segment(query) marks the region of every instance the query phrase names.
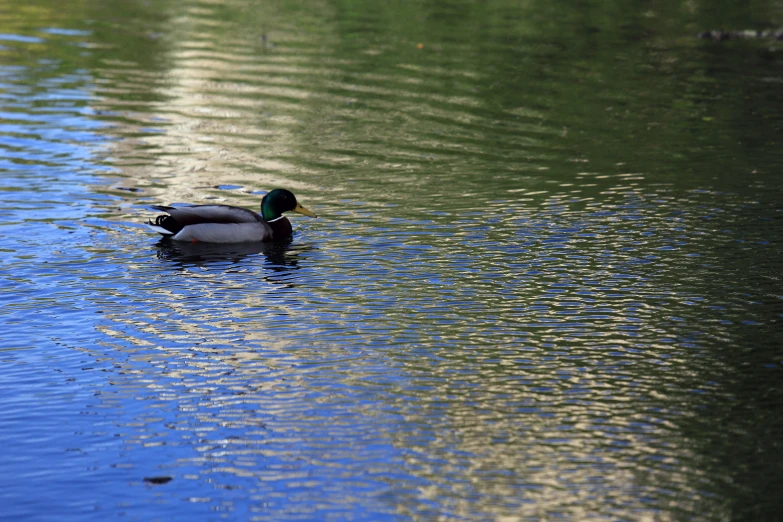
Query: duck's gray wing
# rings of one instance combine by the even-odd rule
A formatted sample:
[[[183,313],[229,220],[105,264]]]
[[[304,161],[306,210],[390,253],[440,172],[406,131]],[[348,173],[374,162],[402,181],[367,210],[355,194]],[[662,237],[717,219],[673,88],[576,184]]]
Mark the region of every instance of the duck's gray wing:
[[[265,241],[272,238],[272,232],[270,227],[266,222],[257,222],[251,223],[205,223],[190,225],[185,227],[175,235],[171,236],[173,240],[178,241],[212,243],[236,243]]]
[[[180,225],[185,226],[198,224],[213,223],[229,224],[230,223],[256,223],[264,220],[255,212],[239,207],[224,205],[200,205],[177,207],[155,205],[150,208],[165,212],[177,221]]]

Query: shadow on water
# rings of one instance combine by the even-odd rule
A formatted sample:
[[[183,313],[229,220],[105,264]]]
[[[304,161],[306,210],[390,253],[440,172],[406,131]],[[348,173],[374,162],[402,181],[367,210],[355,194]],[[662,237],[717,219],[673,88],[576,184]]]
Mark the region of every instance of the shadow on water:
[[[198,267],[227,262],[234,264],[240,263],[253,256],[263,255],[266,261],[265,268],[275,272],[288,272],[299,268],[300,254],[313,248],[299,244],[294,246],[290,238],[284,241],[222,244],[196,243],[179,242],[164,238],[155,244],[158,259],[169,261],[177,264],[179,268]]]

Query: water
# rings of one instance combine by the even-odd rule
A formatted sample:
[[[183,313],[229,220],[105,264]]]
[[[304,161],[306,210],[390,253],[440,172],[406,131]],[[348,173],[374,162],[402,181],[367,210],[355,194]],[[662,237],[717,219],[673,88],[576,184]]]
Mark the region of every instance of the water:
[[[751,13],[666,4],[642,12],[605,3],[530,4],[450,2],[409,4],[206,1],[7,4],[0,12],[0,300],[0,420],[6,454],[0,466],[0,503],[8,520],[770,520],[781,510],[781,295],[781,46],[771,41],[704,42],[693,37],[700,30],[757,28],[782,15],[780,3],[763,2]],[[256,208],[264,191],[277,186],[290,188],[319,219],[294,218],[295,237],[286,244],[223,246],[165,244],[143,226],[152,204],[221,202]]]

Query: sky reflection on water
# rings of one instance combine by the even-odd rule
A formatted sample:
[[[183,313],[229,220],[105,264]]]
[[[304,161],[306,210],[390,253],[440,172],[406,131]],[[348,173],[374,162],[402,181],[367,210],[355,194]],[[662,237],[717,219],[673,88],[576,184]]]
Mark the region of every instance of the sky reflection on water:
[[[778,510],[780,407],[780,182],[774,175],[782,157],[767,115],[781,112],[767,77],[741,74],[777,57],[750,41],[724,50],[669,34],[650,17],[625,13],[630,24],[651,24],[661,32],[629,40],[601,24],[605,38],[594,54],[582,54],[596,42],[572,9],[551,31],[533,21],[507,22],[505,4],[471,8],[495,33],[470,25],[461,32],[406,15],[356,19],[353,10],[332,18],[280,3],[256,12],[233,0],[221,6],[205,2],[162,3],[158,13],[124,5],[85,14],[69,6],[63,22],[4,12],[0,122],[0,261],[0,361],[0,438],[12,449],[0,468],[0,503],[14,520],[198,519],[281,520],[767,519]],[[257,208],[262,193],[274,186],[288,186],[322,218],[294,221],[295,236],[289,243],[218,246],[167,243],[143,227],[151,204],[219,202]],[[767,100],[766,112],[729,117],[749,100]],[[570,28],[574,45],[563,47],[553,35]],[[466,18],[438,10],[437,18],[459,26]],[[691,22],[663,12],[685,34]],[[670,83],[682,77],[685,95]]]

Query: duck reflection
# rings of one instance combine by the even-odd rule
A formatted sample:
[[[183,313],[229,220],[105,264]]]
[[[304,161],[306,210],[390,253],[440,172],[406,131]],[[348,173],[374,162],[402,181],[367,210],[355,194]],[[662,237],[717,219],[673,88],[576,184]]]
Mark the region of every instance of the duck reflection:
[[[294,247],[290,238],[284,241],[266,242],[234,243],[228,244],[177,242],[164,237],[155,246],[157,250],[157,258],[175,263],[181,268],[185,268],[197,266],[202,267],[209,265],[224,263],[236,264],[249,257],[261,254],[266,258],[265,268],[275,272],[288,272],[299,269],[300,255],[313,247],[299,244]]]

